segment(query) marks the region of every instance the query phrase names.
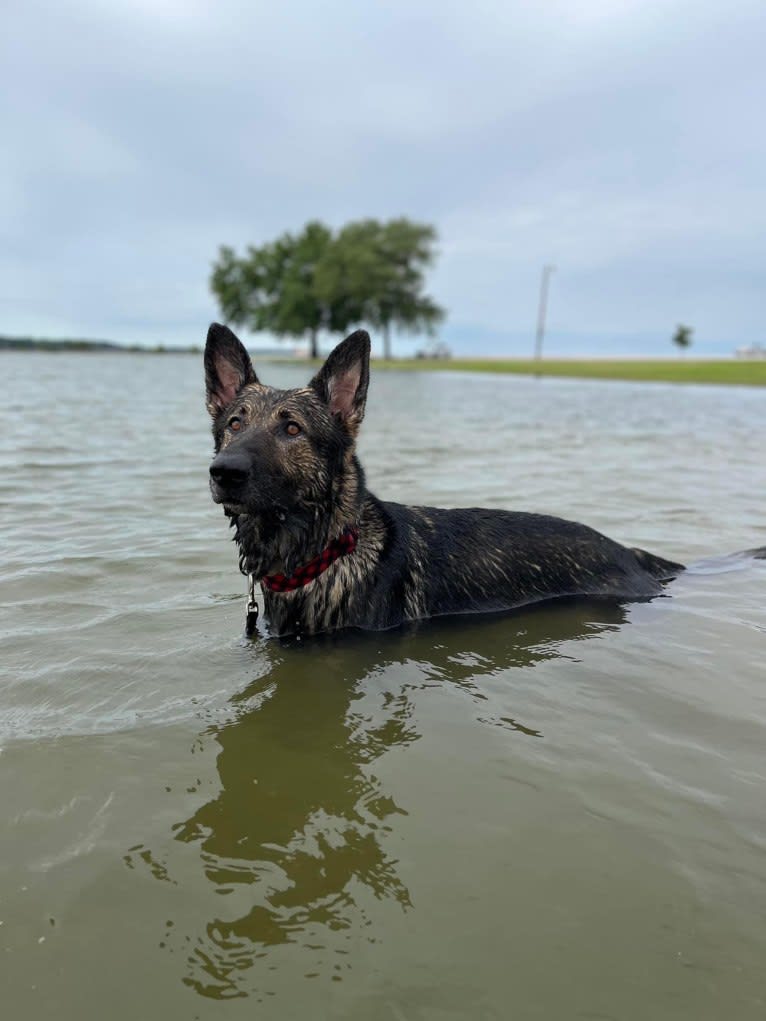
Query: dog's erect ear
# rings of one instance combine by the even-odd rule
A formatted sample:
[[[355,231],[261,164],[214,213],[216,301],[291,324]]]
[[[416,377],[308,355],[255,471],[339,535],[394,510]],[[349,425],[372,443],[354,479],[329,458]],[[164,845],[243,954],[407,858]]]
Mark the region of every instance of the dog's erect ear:
[[[213,322],[209,328],[204,357],[206,388],[206,405],[211,416],[215,417],[219,411],[233,401],[236,395],[245,385],[258,382],[249,355],[240,341],[228,327]]]
[[[338,345],[332,352],[325,363],[309,384],[328,405],[331,413],[339,419],[351,433],[355,434],[363,418],[369,381],[370,338],[365,330],[357,330]]]

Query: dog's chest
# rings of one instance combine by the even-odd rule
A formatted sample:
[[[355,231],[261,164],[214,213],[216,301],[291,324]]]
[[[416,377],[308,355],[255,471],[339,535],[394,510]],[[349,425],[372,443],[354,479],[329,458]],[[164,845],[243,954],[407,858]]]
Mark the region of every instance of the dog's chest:
[[[302,588],[293,592],[277,593],[266,590],[264,594],[265,613],[270,629],[278,635],[299,634],[313,634],[359,623],[355,586],[349,584],[348,572],[339,567],[331,568],[318,578]]]

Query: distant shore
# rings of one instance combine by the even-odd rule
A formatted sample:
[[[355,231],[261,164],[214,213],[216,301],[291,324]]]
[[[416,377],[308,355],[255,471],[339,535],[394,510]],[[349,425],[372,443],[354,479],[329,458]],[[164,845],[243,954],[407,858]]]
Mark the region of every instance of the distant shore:
[[[74,338],[58,339],[26,338],[0,336],[0,350],[21,351],[71,352],[86,353],[91,352],[180,354],[201,353],[201,348],[197,346],[180,347],[159,345],[151,347],[135,345],[124,345],[104,340],[90,340]]]

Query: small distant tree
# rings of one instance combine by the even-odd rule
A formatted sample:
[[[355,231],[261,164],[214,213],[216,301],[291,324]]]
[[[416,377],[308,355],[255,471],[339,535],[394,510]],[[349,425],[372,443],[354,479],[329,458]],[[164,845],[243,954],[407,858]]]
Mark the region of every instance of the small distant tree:
[[[672,338],[673,342],[683,354],[691,345],[693,332],[692,328],[683,324],[679,324],[676,329]]]

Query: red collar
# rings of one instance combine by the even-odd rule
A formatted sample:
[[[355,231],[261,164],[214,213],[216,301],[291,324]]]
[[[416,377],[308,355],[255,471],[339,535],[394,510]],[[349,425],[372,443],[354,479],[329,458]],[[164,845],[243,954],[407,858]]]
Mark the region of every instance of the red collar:
[[[261,579],[262,586],[273,592],[291,592],[306,585],[315,579],[340,557],[352,553],[355,549],[359,534],[356,528],[349,526],[319,554],[288,577],[283,574],[267,575]]]

